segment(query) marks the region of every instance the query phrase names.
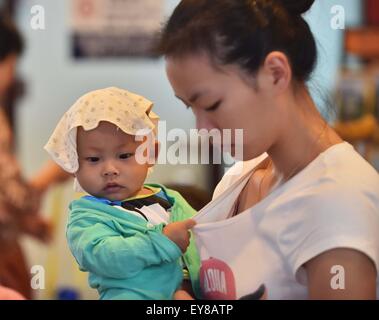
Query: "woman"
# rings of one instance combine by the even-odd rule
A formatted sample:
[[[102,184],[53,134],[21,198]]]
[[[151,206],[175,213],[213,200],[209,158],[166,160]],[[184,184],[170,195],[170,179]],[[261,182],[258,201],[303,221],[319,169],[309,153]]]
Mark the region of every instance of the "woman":
[[[12,149],[12,134],[7,117],[1,105],[2,99],[13,82],[18,59],[22,53],[24,45],[22,37],[12,22],[6,18],[0,17],[0,299],[14,299],[18,296],[3,286],[4,285],[16,290],[28,299],[33,297],[30,282],[30,273],[21,247],[18,240],[22,234],[26,234],[46,243],[51,239],[51,224],[41,216],[38,211],[40,206],[41,199],[52,185],[68,180],[71,177],[52,161],[48,161],[29,182],[22,176],[19,164]]]
[[[234,215],[251,214],[252,219],[260,218],[258,231],[251,235],[260,246],[266,248],[261,255],[252,255],[247,257],[263,264],[261,276],[267,285],[268,299],[375,299],[377,292],[377,272],[379,260],[379,178],[376,171],[330,128],[317,109],[306,86],[317,60],[315,39],[302,15],[312,6],[314,0],[183,0],[179,4],[162,32],[159,49],[166,59],[167,74],[176,96],[192,109],[196,117],[198,128],[215,129],[243,129],[244,161],[244,173],[250,175],[237,200]],[[337,289],[331,283],[335,266],[343,266],[345,287]],[[215,198],[237,180],[238,176],[226,175],[216,189]]]
[[[40,198],[38,191],[22,177],[20,167],[12,149],[12,133],[4,110],[0,108],[0,299],[16,299],[18,294],[12,294],[12,291],[1,286],[2,285],[16,290],[27,298],[32,298],[32,292],[30,284],[30,275],[22,249],[18,241],[21,234],[26,233],[42,241],[47,241],[50,236],[49,224],[38,214]],[[6,19],[0,18],[0,101],[13,81],[17,60],[23,49],[23,41],[15,27]]]

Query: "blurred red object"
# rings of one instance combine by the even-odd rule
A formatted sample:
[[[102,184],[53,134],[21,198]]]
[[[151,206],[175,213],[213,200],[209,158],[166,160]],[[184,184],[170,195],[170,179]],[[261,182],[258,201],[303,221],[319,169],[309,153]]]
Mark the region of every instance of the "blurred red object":
[[[366,24],[369,26],[379,26],[379,1],[377,0],[366,0],[365,8],[366,14]]]
[[[19,293],[9,288],[8,288],[1,286],[0,287],[0,300],[25,300],[25,298]]]

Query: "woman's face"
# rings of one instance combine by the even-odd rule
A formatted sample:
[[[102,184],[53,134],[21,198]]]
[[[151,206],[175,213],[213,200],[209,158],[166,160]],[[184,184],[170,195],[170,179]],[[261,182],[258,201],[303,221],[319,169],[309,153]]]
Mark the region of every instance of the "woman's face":
[[[228,129],[243,129],[243,159],[248,160],[256,157],[267,151],[273,142],[277,127],[276,120],[278,116],[273,105],[273,98],[264,86],[260,86],[258,79],[249,78],[237,65],[231,65],[215,68],[206,55],[193,55],[179,58],[167,58],[166,68],[168,77],[176,96],[192,109],[196,117],[198,130],[204,128],[208,130],[215,129],[219,130]],[[234,135],[232,135],[232,143],[234,140]],[[234,150],[232,144],[232,156]]]
[[[2,97],[13,81],[16,67],[17,57],[15,54],[10,54],[12,55],[7,56],[4,60],[0,61],[0,97]]]

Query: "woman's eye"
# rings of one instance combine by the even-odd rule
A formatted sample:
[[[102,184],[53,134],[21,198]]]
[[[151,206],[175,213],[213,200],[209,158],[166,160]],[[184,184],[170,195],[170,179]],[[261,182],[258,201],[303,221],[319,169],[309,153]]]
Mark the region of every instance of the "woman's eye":
[[[88,157],[85,159],[89,162],[94,163],[99,161],[101,159],[98,157]]]
[[[118,157],[121,159],[127,159],[133,156],[133,153],[125,153],[123,154],[122,154]]]
[[[219,101],[217,102],[211,106],[207,108],[205,108],[205,111],[210,112],[214,111],[220,106],[221,102],[222,101]]]

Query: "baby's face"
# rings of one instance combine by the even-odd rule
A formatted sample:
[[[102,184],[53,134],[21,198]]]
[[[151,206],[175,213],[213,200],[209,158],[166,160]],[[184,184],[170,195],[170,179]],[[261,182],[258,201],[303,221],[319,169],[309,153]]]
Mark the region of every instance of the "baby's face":
[[[129,197],[136,195],[141,189],[146,178],[149,166],[148,164],[139,164],[136,160],[135,156],[136,150],[142,142],[135,141],[135,137],[124,133],[122,130],[117,130],[116,126],[108,122],[100,122],[98,127],[90,131],[86,131],[81,127],[78,128],[77,137],[77,148],[79,160],[79,170],[75,175],[85,191],[94,196],[104,198],[111,200],[124,200]]]

